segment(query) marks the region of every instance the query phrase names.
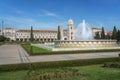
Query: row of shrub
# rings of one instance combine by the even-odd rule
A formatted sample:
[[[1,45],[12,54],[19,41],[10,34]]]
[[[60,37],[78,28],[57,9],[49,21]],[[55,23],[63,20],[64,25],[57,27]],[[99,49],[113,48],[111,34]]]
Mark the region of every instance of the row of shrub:
[[[55,69],[49,69],[45,70],[45,69],[40,70],[42,69],[31,71],[28,72],[28,75],[26,75],[25,80],[72,80],[77,76],[81,74],[78,74],[78,70],[74,69],[64,68],[59,68]]]
[[[112,68],[120,68],[120,62],[116,63],[105,63],[104,62],[103,67]]]
[[[61,61],[57,61],[45,62],[41,62],[29,63],[15,64],[1,65],[0,66],[0,71],[9,71],[24,70],[31,70],[29,69],[33,70],[38,69],[49,68],[53,68],[66,67],[81,66],[88,65],[97,64],[101,64],[107,62],[109,62],[120,61],[120,58],[98,58],[96,59],[89,59],[75,60]]]
[[[4,42],[0,42],[0,45],[4,44],[2,43]]]

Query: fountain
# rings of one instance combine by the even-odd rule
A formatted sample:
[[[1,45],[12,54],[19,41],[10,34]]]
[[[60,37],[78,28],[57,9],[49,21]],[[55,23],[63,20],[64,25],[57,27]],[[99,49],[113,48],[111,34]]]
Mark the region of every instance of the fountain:
[[[116,40],[94,40],[91,28],[90,28],[89,24],[86,23],[84,19],[82,22],[82,23],[79,24],[75,31],[75,40],[58,40],[54,41],[56,46],[67,48],[69,47],[69,48],[73,47],[71,48],[98,48],[109,47],[113,46],[111,47],[116,46]]]
[[[45,48],[49,50],[56,51],[63,51],[78,50],[99,50],[103,49],[101,50],[106,49],[120,49],[119,45],[118,47],[116,41],[117,40],[94,40],[93,38],[92,31],[89,25],[89,24],[86,23],[84,19],[83,22],[79,24],[77,28],[75,30],[75,39],[73,40],[55,40],[53,45],[52,43],[51,45],[49,44],[37,45],[37,44],[34,46]],[[72,21],[71,19],[70,21]]]
[[[89,24],[85,23],[85,20],[83,20],[83,22],[79,24],[75,31],[75,39],[78,40],[93,40],[93,37],[91,27],[90,29]]]

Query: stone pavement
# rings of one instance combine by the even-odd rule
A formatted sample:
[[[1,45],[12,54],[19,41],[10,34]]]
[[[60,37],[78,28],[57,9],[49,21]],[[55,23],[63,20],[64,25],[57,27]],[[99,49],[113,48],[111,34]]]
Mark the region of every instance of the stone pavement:
[[[59,54],[55,55],[41,55],[33,56],[29,56],[23,48],[19,45],[4,45],[0,46],[0,65],[5,64],[10,64],[21,63],[36,62],[43,62],[54,61],[69,60],[81,59],[85,59],[100,58],[107,58],[114,57],[118,57],[119,52],[107,52],[97,53],[93,53],[77,54],[61,54],[57,55]]]
[[[0,47],[0,64],[10,64],[19,63],[28,62],[26,60],[26,56],[27,56],[29,55],[25,52],[24,51],[20,45],[3,45],[1,46]]]
[[[70,60],[83,59],[87,59],[100,58],[107,58],[114,57],[118,57],[118,53],[120,52],[109,52],[105,53],[92,53],[78,54],[67,54],[53,55],[47,55],[35,56],[31,56],[29,57],[32,63],[33,62],[40,62],[51,61],[55,61],[66,60]]]

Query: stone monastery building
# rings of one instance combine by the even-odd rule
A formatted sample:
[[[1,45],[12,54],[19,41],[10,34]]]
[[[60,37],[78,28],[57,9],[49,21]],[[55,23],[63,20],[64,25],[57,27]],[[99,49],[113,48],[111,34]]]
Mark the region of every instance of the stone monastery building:
[[[4,35],[6,37],[11,39],[9,40],[18,41],[29,41],[30,39],[30,32],[31,34],[30,30],[17,30],[14,28],[4,28],[0,30],[0,35]],[[33,30],[34,40],[44,42],[54,42],[52,41],[57,40],[57,30]],[[67,24],[67,28],[66,29],[62,29],[62,26],[61,28],[62,34],[62,38],[60,39],[65,40],[74,40],[75,38],[75,30],[74,23],[72,19],[69,19]],[[96,28],[92,28],[93,33],[94,37],[96,32],[97,32],[101,33],[101,29]]]

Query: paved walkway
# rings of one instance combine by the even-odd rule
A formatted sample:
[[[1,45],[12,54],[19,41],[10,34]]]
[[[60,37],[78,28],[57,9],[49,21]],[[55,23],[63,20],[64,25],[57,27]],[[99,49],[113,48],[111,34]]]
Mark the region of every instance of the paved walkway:
[[[114,57],[118,57],[119,52],[111,52],[97,53],[93,53],[77,54],[68,54],[52,55],[43,55],[33,56],[29,56],[23,48],[19,45],[4,45],[0,46],[0,65],[3,64],[10,64],[21,63],[36,62],[42,62],[53,61],[68,60],[82,59],[86,59],[99,58],[107,58]]]
[[[20,63],[29,62],[28,55],[23,49],[20,45],[3,45],[1,46],[0,47],[0,64],[7,64]]]
[[[110,53],[106,52],[108,53],[92,53],[78,54],[68,54],[54,55],[49,55],[35,56],[29,57],[32,63],[33,62],[40,62],[49,61],[53,61],[66,60],[71,60],[82,59],[86,59],[99,58],[107,58],[114,57],[118,57],[118,52],[108,52]]]

